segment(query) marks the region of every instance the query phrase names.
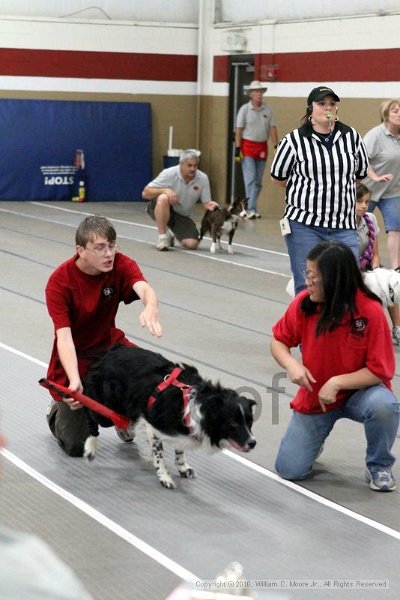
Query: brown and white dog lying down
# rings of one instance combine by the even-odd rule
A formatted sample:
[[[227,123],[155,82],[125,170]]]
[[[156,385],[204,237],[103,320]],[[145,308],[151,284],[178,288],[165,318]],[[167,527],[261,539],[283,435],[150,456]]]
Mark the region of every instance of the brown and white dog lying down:
[[[176,484],[168,472],[163,456],[163,440],[167,441],[175,450],[175,463],[181,478],[192,478],[195,472],[186,461],[185,450],[202,446],[210,450],[215,450],[230,447],[246,453],[255,447],[256,441],[251,431],[255,401],[240,395],[233,390],[202,378],[195,367],[186,364],[178,365],[157,353],[137,347],[114,346],[97,362],[92,365],[83,381],[85,394],[135,423],[144,420],[151,447],[152,460],[161,484],[167,488],[175,488]],[[111,426],[111,421],[84,407],[87,415],[90,434],[85,443],[85,456],[91,460],[96,453],[98,425]]]
[[[227,205],[223,208],[216,208],[211,211],[207,210],[204,215],[201,223],[199,240],[201,241],[206,233],[210,232],[212,240],[210,248],[210,252],[214,254],[217,247],[222,251],[221,237],[224,233],[228,235],[228,254],[234,254],[232,246],[232,241],[239,222],[240,214],[247,209],[247,200],[238,196],[233,203]]]

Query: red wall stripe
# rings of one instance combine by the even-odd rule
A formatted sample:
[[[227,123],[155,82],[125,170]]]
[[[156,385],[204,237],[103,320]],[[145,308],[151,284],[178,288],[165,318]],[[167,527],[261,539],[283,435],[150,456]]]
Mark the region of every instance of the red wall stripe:
[[[134,80],[169,81],[197,82],[197,56],[189,55],[108,52],[41,50],[0,48],[0,75],[7,76],[50,77],[56,77]]]
[[[273,55],[269,54],[254,55],[256,71],[253,78],[263,80],[267,64],[274,63],[278,64],[277,80],[281,82],[300,82],[349,81],[365,82],[394,81],[400,81],[400,48],[394,49],[352,50],[317,52],[282,53]],[[214,82],[229,82],[229,56],[215,56],[214,61]]]
[[[0,75],[35,77],[58,77],[135,80],[197,82],[197,57],[193,55],[77,51],[15,49],[0,48]],[[255,67],[254,78],[265,80],[266,66],[274,61],[278,66],[278,81],[284,82],[333,81],[400,81],[400,49],[353,50],[297,53],[261,54],[254,55]],[[229,56],[214,56],[214,82],[229,82]]]

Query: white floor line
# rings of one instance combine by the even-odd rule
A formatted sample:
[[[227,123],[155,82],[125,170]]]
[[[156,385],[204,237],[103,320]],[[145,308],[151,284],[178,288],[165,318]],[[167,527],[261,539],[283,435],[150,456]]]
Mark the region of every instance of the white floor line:
[[[230,260],[211,255],[189,250],[182,250],[185,254],[189,254],[201,259],[211,260],[227,264],[233,266],[261,272],[289,279],[292,275],[283,273]],[[76,225],[66,223],[59,221],[55,221],[41,217],[8,209],[0,208],[0,212],[4,212],[37,220],[59,224],[69,227],[76,227]],[[287,254],[275,251],[252,246],[234,243],[239,248],[251,249],[249,250],[288,257]],[[56,207],[38,202],[29,202],[32,204],[71,213],[85,215],[89,215],[93,214],[82,211],[78,211],[61,207]],[[116,223],[122,223],[143,228],[157,229],[154,226],[112,218],[112,221]],[[130,236],[118,235],[119,239],[128,239],[132,241],[149,245],[154,245],[154,242],[151,242]],[[210,238],[205,237],[204,241],[211,241]],[[176,247],[175,251],[180,249]]]
[[[400,531],[393,529],[365,516],[360,514],[319,495],[290,481],[284,479],[275,473],[251,461],[228,450],[223,450],[224,454],[253,470],[313,500],[323,505],[362,523],[396,539],[400,540]],[[371,493],[377,494],[380,492],[372,492]],[[366,489],[366,494],[370,491]]]
[[[137,549],[185,581],[197,581],[201,579],[151,546],[116,523],[86,503],[53,482],[28,465],[12,453],[5,449],[1,449],[0,452],[4,457],[18,468],[75,507]]]
[[[228,450],[222,450],[223,454],[262,475],[298,493],[318,503],[343,514],[349,517],[396,539],[400,540],[400,532],[362,515],[317,494],[299,485],[284,479],[271,471],[235,453]],[[22,352],[0,342],[0,347],[10,352],[41,366],[47,366],[46,364]],[[378,494],[380,492],[371,492],[372,493]],[[370,491],[366,489],[366,494]]]
[[[287,257],[288,258],[288,254],[283,252],[266,249],[238,243],[235,242],[235,246],[248,249],[271,254]],[[82,211],[78,211],[62,207],[58,207],[35,201],[29,202],[31,204],[48,208],[53,208],[54,210],[58,210],[72,213],[85,215],[87,216],[93,214]],[[131,225],[156,230],[156,227],[152,225],[148,225],[132,221],[118,219],[111,217],[113,222]],[[203,239],[211,241],[211,238],[206,237]],[[221,242],[224,243],[224,240]]]
[[[9,352],[16,355],[26,359],[33,363],[38,365],[47,369],[48,365],[42,361],[39,360],[27,354],[16,349],[5,344],[0,342],[0,347]]]
[[[219,258],[218,256],[214,256],[210,254],[202,254],[198,252],[189,250],[184,250],[185,254],[189,254],[203,259],[212,260],[247,269],[254,270],[290,279],[291,275],[278,272],[259,267],[254,266],[230,260]],[[256,250],[258,248],[253,248]]]

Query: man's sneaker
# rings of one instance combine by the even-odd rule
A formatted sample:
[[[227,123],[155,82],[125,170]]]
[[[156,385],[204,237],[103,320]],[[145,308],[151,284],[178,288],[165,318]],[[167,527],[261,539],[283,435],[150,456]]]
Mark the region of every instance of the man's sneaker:
[[[175,236],[173,232],[169,229],[168,230],[168,235],[169,245],[170,247],[174,247],[175,243]]]
[[[120,429],[116,427],[115,428],[116,432],[118,436],[122,441],[126,443],[130,443],[134,441],[134,427],[132,423],[125,429]]]
[[[248,210],[246,217],[248,219],[256,219],[261,218],[261,214],[253,210],[249,211]]]
[[[400,346],[400,326],[394,326],[392,329],[392,336],[393,344],[397,346]]]
[[[371,489],[375,491],[390,492],[396,490],[396,483],[390,468],[385,469],[371,470],[367,469],[366,474],[366,479],[369,483]]]
[[[159,237],[158,241],[156,245],[157,250],[162,251],[168,251],[168,249],[170,246],[170,241],[168,236],[164,236],[166,237]]]

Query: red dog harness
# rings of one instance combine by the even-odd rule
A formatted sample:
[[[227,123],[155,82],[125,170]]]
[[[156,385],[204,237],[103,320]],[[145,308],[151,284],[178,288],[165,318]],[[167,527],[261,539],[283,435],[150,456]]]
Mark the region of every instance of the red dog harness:
[[[183,397],[183,423],[190,429],[192,429],[190,419],[190,411],[189,404],[191,387],[188,385],[181,382],[177,379],[183,370],[176,366],[170,374],[166,375],[164,379],[156,388],[154,395],[152,395],[148,398],[147,405],[149,412],[157,400],[160,393],[168,387],[172,385],[181,389]]]

